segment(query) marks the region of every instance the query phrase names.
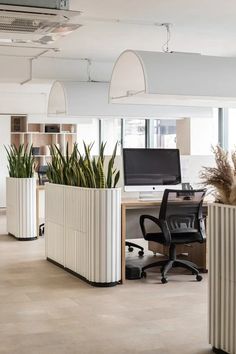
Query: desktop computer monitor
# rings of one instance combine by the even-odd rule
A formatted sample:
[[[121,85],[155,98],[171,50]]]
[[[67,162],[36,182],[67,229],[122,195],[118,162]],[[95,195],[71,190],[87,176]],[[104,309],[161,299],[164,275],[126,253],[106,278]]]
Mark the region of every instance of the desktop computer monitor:
[[[181,189],[181,174],[179,149],[177,149],[135,148],[123,148],[124,179],[125,191],[147,192],[156,191],[162,191],[167,188],[172,188]]]

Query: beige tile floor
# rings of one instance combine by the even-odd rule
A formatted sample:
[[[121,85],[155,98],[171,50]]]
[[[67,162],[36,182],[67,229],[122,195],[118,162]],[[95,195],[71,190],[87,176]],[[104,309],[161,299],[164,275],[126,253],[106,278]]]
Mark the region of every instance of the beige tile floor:
[[[20,242],[11,237],[5,235],[5,217],[1,216],[0,221],[0,353],[29,354],[114,354],[132,354],[136,353],[157,354],[206,354],[211,352],[207,337],[207,275],[201,283],[193,281],[192,275],[173,273],[169,278],[169,283],[165,285],[160,284],[160,276],[154,271],[148,273],[147,280],[127,281],[125,285],[117,286],[113,288],[93,288],[44,259],[44,239],[28,242]],[[129,259],[136,255],[128,255]]]

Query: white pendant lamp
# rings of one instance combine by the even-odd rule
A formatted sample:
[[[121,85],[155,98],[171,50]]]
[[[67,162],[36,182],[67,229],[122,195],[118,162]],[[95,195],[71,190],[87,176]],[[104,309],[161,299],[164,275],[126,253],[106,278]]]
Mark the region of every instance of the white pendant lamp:
[[[202,117],[212,117],[212,109],[200,107],[161,106],[134,105],[130,104],[123,105],[117,105],[109,104],[108,100],[109,84],[100,82],[82,82],[56,81],[52,85],[48,101],[48,116],[77,117],[102,118],[106,117],[111,118],[164,118]]]
[[[208,56],[197,54],[183,53],[136,51],[128,50],[123,52],[117,60],[114,67],[110,84],[109,99],[111,103],[132,104],[168,105],[226,107],[236,107],[236,58],[218,57]]]

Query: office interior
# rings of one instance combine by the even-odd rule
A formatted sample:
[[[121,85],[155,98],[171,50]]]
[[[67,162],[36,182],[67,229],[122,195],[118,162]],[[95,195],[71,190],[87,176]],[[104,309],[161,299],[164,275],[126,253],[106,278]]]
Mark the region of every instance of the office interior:
[[[236,353],[235,320],[236,287],[235,258],[236,203],[220,201],[201,177],[205,167],[217,169],[215,152],[217,146],[224,150],[228,159],[235,150],[236,106],[234,72],[236,65],[234,42],[236,3],[218,0],[214,7],[208,1],[198,4],[192,1],[121,1],[68,0],[64,1],[0,0],[0,255],[0,353],[61,354],[129,354],[139,353],[178,354]],[[11,147],[22,148],[33,160],[33,174],[24,177],[11,174],[8,151]],[[65,169],[76,150],[76,182],[58,182],[48,171],[59,156]],[[94,180],[81,170],[91,165]],[[60,168],[61,177],[68,172]],[[104,154],[100,150],[105,145]]]

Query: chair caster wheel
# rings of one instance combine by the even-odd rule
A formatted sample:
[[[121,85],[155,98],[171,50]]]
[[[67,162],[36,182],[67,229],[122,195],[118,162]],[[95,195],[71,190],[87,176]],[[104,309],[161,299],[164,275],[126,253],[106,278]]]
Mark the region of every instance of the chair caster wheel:
[[[133,250],[133,247],[129,247],[128,250],[129,252],[133,252],[134,248]]]
[[[146,278],[147,275],[145,271],[142,271],[141,274],[141,278]]]
[[[203,279],[201,275],[198,274],[196,277],[197,282],[198,281],[201,281]]]
[[[161,281],[163,285],[164,284],[168,283],[168,282],[167,278],[163,277],[162,277]]]
[[[138,253],[140,257],[144,255],[144,251],[140,250]]]

